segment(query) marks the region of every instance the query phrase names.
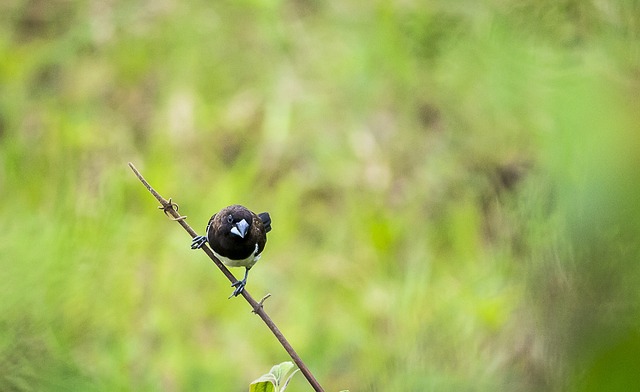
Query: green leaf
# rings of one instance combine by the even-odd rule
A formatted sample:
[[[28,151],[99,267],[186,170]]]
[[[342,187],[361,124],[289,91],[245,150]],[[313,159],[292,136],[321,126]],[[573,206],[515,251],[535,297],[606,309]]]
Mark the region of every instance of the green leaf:
[[[277,380],[270,374],[265,374],[250,384],[249,392],[276,392],[276,384]]]
[[[252,392],[283,392],[286,388],[293,376],[298,370],[292,362],[284,362],[271,368],[270,372],[262,376],[251,383],[249,391]]]

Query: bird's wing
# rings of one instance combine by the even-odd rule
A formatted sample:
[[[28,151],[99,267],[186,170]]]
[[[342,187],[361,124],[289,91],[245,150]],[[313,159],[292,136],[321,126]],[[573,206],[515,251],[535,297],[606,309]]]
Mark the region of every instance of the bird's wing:
[[[210,219],[208,223],[205,231],[206,235],[207,237],[209,233],[209,231],[214,221],[216,214],[214,214]]]

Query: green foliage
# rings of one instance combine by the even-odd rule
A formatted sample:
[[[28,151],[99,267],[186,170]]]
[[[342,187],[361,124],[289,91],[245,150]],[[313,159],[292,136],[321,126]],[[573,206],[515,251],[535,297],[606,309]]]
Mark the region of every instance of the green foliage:
[[[250,384],[249,392],[284,392],[295,373],[299,371],[292,362],[284,362],[277,365],[273,366],[270,371]]]
[[[247,289],[257,298],[270,291],[266,309],[327,390],[439,391],[454,390],[625,390],[639,373],[630,362],[638,343],[640,281],[639,134],[640,6],[636,0],[583,2],[573,0],[473,1],[238,1],[234,2],[8,0],[0,5],[0,391],[238,390],[285,354],[276,341],[239,299],[227,300],[228,283],[201,253],[190,251],[188,235],[162,214],[125,165],[131,160],[165,197],[173,197],[190,224],[202,233],[210,214],[233,202],[272,213],[273,227],[265,253],[251,273]],[[295,377],[288,390],[309,390],[303,377]]]

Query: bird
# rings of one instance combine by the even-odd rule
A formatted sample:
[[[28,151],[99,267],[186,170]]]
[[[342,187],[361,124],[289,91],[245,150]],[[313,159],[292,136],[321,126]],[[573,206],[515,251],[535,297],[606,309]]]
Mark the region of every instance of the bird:
[[[267,234],[271,229],[271,219],[269,213],[265,212],[256,214],[244,206],[236,204],[224,208],[210,218],[204,236],[194,236],[191,245],[191,249],[199,249],[207,242],[218,259],[224,264],[231,267],[245,267],[244,278],[233,283],[234,290],[229,298],[238,296],[245,288],[249,271],[260,258],[267,240]]]

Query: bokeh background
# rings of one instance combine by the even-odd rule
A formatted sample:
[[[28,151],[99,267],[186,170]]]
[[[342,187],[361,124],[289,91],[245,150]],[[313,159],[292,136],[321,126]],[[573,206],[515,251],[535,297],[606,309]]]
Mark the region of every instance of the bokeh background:
[[[399,1],[243,0],[239,1],[3,0],[0,11],[0,391],[245,391],[250,382],[289,357],[242,299],[228,299],[230,285],[203,253],[189,250],[190,237],[176,224],[166,218],[126,165],[131,160],[162,195],[177,202],[191,225],[202,233],[210,215],[228,204],[241,203],[272,215],[273,227],[264,256],[251,273],[247,288],[256,298],[272,293],[265,307],[328,391],[497,391],[631,390],[640,383],[640,4],[637,0]],[[302,375],[295,375],[290,391],[310,391]]]

